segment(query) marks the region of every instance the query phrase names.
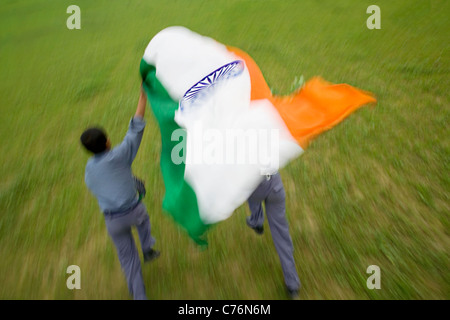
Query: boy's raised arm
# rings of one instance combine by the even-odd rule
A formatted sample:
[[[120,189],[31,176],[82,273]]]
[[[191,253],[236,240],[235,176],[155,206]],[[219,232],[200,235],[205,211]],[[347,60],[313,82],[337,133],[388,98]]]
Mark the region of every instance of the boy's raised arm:
[[[146,107],[147,97],[142,85],[141,84],[141,88],[138,104],[136,111],[135,116],[136,117],[144,118],[145,112]]]

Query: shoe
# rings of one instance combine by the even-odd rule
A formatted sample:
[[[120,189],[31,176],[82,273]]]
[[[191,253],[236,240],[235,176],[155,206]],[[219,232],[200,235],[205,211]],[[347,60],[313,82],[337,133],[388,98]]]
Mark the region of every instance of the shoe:
[[[287,289],[289,296],[291,300],[299,300],[299,289],[293,289],[295,290],[289,289]]]
[[[247,225],[252,229],[259,235],[262,235],[264,232],[264,227],[262,226],[258,226],[254,227],[249,223],[249,219],[247,217],[246,221]]]
[[[150,249],[148,252],[144,253],[144,263],[149,262],[159,257],[160,255],[160,251],[154,250],[155,249]]]

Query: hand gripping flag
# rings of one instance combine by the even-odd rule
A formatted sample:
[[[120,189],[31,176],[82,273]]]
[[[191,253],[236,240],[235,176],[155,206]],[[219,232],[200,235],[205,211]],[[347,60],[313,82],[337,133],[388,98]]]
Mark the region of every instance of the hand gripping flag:
[[[180,225],[186,230],[191,238],[199,244],[207,244],[204,235],[208,227],[231,216],[234,210],[243,204],[266,175],[272,174],[300,155],[308,145],[309,141],[322,132],[331,128],[361,106],[377,102],[371,94],[345,84],[331,84],[317,77],[306,82],[304,86],[289,96],[276,96],[272,94],[259,68],[249,55],[237,48],[226,46],[210,38],[202,36],[183,27],[173,26],[160,31],[150,42],[141,61],[140,68],[144,88],[149,98],[150,105],[159,125],[162,143],[160,163],[165,189],[163,208]]]

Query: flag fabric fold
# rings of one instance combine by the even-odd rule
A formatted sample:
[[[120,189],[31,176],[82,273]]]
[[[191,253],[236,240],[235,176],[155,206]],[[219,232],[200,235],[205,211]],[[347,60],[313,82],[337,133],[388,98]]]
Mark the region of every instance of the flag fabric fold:
[[[140,72],[150,105],[160,128],[162,144],[160,165],[165,187],[163,207],[197,244],[207,244],[204,235],[209,226],[230,217],[235,209],[242,205],[266,175],[274,173],[302,154],[311,139],[334,126],[364,104],[377,102],[371,94],[345,84],[331,84],[320,78],[313,78],[292,95],[281,97],[272,94],[258,66],[248,54],[237,48],[226,46],[210,38],[198,34],[183,27],[176,26],[163,29],[151,40],[144,53],[140,66]]]

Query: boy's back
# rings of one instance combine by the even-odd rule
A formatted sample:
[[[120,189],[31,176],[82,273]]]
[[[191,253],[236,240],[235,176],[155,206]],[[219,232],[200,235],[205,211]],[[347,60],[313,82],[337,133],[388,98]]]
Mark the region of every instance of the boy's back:
[[[134,117],[130,122],[129,129],[122,143],[113,149],[96,154],[89,159],[86,166],[85,175],[85,181],[87,186],[96,197],[100,207],[103,212],[119,212],[124,211],[133,207],[138,203],[138,198],[131,169],[131,165],[135,157],[142,138],[145,123],[140,117]]]

